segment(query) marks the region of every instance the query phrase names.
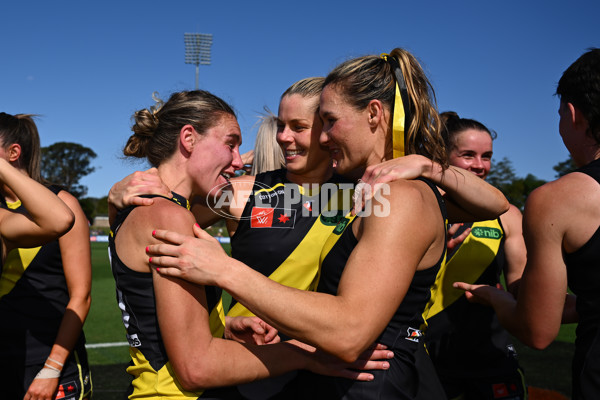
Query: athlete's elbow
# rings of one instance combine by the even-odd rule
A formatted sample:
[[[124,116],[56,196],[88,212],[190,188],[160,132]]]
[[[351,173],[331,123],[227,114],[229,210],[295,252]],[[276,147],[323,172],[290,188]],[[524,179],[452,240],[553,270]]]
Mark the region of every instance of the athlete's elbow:
[[[56,238],[60,237],[70,231],[74,224],[75,218],[73,214],[70,209],[66,208],[64,212],[60,212],[53,215],[52,220],[47,222],[45,225],[39,224],[41,228],[46,230],[48,236],[51,237]]]
[[[214,382],[214,377],[204,366],[187,366],[183,368],[177,368],[176,372],[177,378],[183,389],[187,391],[199,391],[216,386]]]
[[[354,334],[352,335],[348,335],[331,343],[325,350],[343,361],[347,363],[354,363],[368,347],[371,343],[370,339],[358,334]]]
[[[525,345],[534,349],[539,350],[543,350],[549,346],[555,339],[558,333],[558,327],[556,330],[555,329],[544,329],[529,329],[517,336]]]
[[[526,344],[530,347],[537,350],[543,350],[549,346],[554,340],[555,336],[547,335],[536,335],[534,336],[533,336],[528,339]]]

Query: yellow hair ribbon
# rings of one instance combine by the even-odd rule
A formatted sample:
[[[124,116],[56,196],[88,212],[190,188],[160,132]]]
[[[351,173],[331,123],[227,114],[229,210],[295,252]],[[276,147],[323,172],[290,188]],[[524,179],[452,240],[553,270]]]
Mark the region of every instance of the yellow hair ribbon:
[[[406,127],[405,125],[407,120],[402,96],[400,90],[400,85],[405,86],[399,65],[396,59],[383,52],[381,58],[390,63],[394,71],[396,84],[393,118],[392,131],[393,158],[403,157],[405,154],[405,133]],[[397,75],[399,71],[400,76]]]

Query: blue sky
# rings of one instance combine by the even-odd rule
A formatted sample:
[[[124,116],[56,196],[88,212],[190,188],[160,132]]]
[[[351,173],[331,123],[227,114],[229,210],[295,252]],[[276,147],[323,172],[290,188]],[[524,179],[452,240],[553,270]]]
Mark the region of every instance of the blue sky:
[[[411,1],[252,1],[135,1],[27,1],[3,3],[0,27],[0,112],[40,114],[38,121],[43,147],[59,141],[77,142],[93,149],[98,155],[93,164],[97,170],[81,181],[88,187],[88,196],[105,196],[112,184],[132,171],[145,168],[143,163],[122,160],[121,150],[131,132],[131,116],[135,110],[152,105],[152,91],[166,99],[173,92],[195,88],[195,66],[184,63],[184,32],[213,33],[212,65],[200,67],[199,86],[227,100],[236,109],[244,139],[242,152],[253,148],[257,117],[265,105],[276,112],[280,94],[292,83],[303,77],[325,75],[337,64],[350,57],[388,52],[395,47],[405,47],[420,59],[435,88],[440,111],[455,110],[463,117],[476,118],[497,132],[494,160],[509,157],[520,177],[530,173],[547,180],[555,178],[552,166],[568,157],[558,133],[558,99],[553,96],[560,74],[589,47],[600,47],[599,1]]]

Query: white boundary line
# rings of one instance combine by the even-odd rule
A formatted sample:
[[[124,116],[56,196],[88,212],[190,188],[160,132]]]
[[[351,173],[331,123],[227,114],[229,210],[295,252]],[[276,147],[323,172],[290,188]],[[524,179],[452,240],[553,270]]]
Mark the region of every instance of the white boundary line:
[[[85,347],[89,349],[100,348],[114,347],[129,346],[129,342],[114,342],[110,343],[104,343],[90,344],[86,344]]]

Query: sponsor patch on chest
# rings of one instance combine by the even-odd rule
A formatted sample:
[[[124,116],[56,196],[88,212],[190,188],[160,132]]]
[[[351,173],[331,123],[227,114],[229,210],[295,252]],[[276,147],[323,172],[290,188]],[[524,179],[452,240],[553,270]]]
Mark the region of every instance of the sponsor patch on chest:
[[[296,216],[296,210],[292,209],[280,208],[254,207],[253,206],[251,214],[251,228],[277,228],[290,229],[294,228]]]

